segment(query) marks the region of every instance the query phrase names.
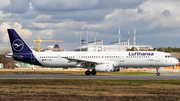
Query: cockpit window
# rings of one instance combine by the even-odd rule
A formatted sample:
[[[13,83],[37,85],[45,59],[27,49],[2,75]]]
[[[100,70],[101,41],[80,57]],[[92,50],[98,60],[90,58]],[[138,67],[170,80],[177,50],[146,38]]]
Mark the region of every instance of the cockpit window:
[[[165,58],[172,58],[172,56],[170,55],[166,55]]]

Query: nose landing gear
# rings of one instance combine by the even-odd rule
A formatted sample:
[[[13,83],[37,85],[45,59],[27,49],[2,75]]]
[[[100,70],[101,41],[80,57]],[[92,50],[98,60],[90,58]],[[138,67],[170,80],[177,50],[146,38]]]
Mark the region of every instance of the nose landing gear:
[[[159,69],[159,67],[156,67],[156,73],[157,71],[156,75],[159,76],[160,76]]]

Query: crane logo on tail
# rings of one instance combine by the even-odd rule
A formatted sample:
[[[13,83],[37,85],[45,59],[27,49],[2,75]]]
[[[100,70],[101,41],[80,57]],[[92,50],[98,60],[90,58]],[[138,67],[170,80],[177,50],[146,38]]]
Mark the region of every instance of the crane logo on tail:
[[[24,43],[19,39],[18,39],[14,40],[14,42],[12,44],[13,49],[16,51],[21,51],[24,47]]]

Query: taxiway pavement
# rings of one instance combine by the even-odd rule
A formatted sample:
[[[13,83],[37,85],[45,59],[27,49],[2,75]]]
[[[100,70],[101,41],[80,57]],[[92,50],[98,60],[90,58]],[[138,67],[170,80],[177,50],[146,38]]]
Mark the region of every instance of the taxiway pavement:
[[[22,79],[31,79],[29,78],[38,79],[179,79],[180,81],[180,73],[176,73],[176,71],[180,71],[180,70],[176,69],[175,70],[173,69],[165,70],[167,69],[160,69],[161,76],[160,74],[160,76],[152,75],[88,75],[90,76],[83,75],[62,75],[58,74],[60,75],[44,74],[0,74],[0,78],[4,78],[4,79],[8,78],[8,79],[12,78],[15,79],[13,78],[19,79],[17,78]],[[148,70],[145,72],[156,73],[156,70],[154,69],[150,69],[152,70]]]

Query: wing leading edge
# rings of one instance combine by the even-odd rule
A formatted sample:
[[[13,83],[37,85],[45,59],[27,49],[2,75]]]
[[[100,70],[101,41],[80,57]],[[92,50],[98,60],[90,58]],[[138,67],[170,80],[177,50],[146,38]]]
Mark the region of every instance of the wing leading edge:
[[[69,60],[69,64],[71,62],[77,62],[76,65],[76,66],[83,65],[81,64],[86,65],[91,65],[104,64],[108,64],[106,63],[110,64],[108,63],[115,65],[113,66],[118,66],[118,63],[113,61],[103,61],[89,60],[79,59],[73,58],[63,57],[61,57],[66,59]]]

